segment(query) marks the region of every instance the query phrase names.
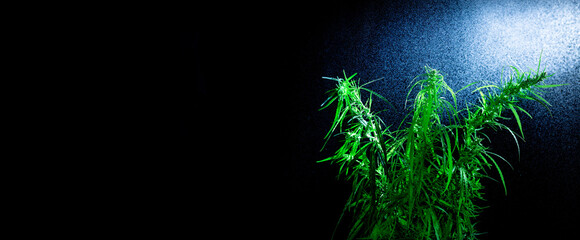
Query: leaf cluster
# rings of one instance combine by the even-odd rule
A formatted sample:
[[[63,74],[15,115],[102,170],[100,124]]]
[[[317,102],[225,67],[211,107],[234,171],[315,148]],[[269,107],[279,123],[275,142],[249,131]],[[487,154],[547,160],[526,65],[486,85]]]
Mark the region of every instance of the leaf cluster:
[[[501,115],[507,109],[511,110],[517,122],[522,139],[523,132],[518,111],[532,116],[517,104],[523,99],[533,100],[547,107],[551,105],[541,96],[543,89],[560,86],[540,84],[551,75],[539,71],[539,63],[537,71],[522,72],[513,66],[513,71],[500,85],[488,84],[471,91],[480,95],[479,103],[468,105],[463,109],[458,110],[455,92],[445,83],[443,75],[436,69],[425,67],[425,73],[414,79],[407,95],[417,92],[413,100],[413,109],[397,129],[391,129],[371,110],[373,97],[377,97],[388,103],[386,99],[365,86],[354,80],[355,74],[348,77],[343,71],[343,77],[325,78],[336,82],[336,87],[327,92],[328,98],[321,106],[321,111],[336,103],[334,118],[330,129],[324,138],[328,141],[331,137],[341,136],[342,146],[331,156],[318,162],[331,162],[339,165],[339,175],[352,182],[352,191],[343,212],[350,211],[355,215],[348,239],[362,238],[367,239],[475,239],[477,235],[474,220],[482,209],[473,202],[483,198],[481,179],[490,177],[486,170],[493,168],[498,172],[507,195],[507,190],[502,172],[496,160],[500,159],[509,164],[504,158],[492,152],[484,144],[483,140],[488,138],[481,130],[487,127],[509,130],[517,143],[517,134],[499,121],[508,118]],[[361,90],[370,94],[365,102],[361,97]],[[477,83],[472,83],[458,91],[462,91]],[[447,123],[441,120],[444,115],[449,119]],[[450,95],[451,102],[444,97]],[[405,122],[407,127],[400,128]]]

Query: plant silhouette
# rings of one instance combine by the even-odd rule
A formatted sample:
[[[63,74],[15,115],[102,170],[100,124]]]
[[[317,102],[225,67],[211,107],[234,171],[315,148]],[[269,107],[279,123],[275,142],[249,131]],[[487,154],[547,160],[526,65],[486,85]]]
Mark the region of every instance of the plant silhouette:
[[[489,138],[481,130],[485,128],[506,129],[518,144],[518,138],[524,138],[519,112],[532,116],[517,104],[524,99],[535,101],[547,108],[551,105],[541,96],[544,89],[561,86],[565,84],[545,85],[542,81],[551,76],[540,70],[541,54],[537,70],[523,72],[515,67],[510,67],[510,73],[504,80],[503,73],[499,85],[489,84],[475,88],[472,93],[479,94],[479,102],[458,110],[456,94],[476,84],[472,83],[455,92],[447,85],[442,74],[438,70],[425,66],[425,73],[413,79],[406,98],[413,103],[413,109],[395,131],[386,125],[371,108],[373,96],[388,102],[385,98],[365,86],[375,81],[361,85],[353,79],[357,74],[335,78],[323,77],[336,82],[336,87],[327,92],[329,98],[321,105],[321,110],[336,104],[334,119],[325,139],[338,135],[343,140],[342,145],[333,155],[319,162],[329,161],[340,166],[338,177],[343,176],[352,183],[352,192],[347,201],[340,219],[344,216],[345,211],[350,211],[354,216],[348,239],[476,239],[475,219],[483,208],[474,204],[476,199],[483,199],[481,179],[490,177],[486,170],[495,169],[498,173],[506,195],[507,190],[503,175],[497,160],[508,161],[485,146],[483,140]],[[516,120],[519,131],[514,131],[499,121],[509,119],[502,115],[505,110],[510,110]],[[369,96],[365,102],[361,96],[361,91],[369,92]],[[418,91],[412,101],[408,99],[413,91]],[[449,101],[444,98],[444,94],[450,95]]]

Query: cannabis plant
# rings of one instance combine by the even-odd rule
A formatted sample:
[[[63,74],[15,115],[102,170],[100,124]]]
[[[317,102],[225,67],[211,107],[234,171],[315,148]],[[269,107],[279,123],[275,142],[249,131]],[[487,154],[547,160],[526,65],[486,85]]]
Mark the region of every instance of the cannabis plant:
[[[497,171],[506,194],[507,188],[497,160],[507,161],[484,145],[484,139],[489,138],[481,131],[485,128],[506,129],[518,144],[518,138],[524,138],[519,112],[532,116],[517,104],[524,99],[535,101],[546,107],[551,105],[542,97],[543,89],[561,86],[541,84],[545,79],[551,76],[540,70],[541,54],[538,69],[524,72],[512,66],[505,79],[502,72],[500,85],[489,84],[475,88],[472,93],[479,94],[479,102],[458,110],[456,94],[475,84],[470,84],[455,93],[447,84],[438,70],[425,66],[425,73],[413,79],[406,98],[413,103],[413,109],[396,129],[390,129],[371,108],[373,97],[388,100],[368,88],[354,80],[356,73],[348,77],[343,71],[343,77],[323,78],[336,81],[336,87],[327,92],[328,97],[320,109],[325,109],[336,103],[334,119],[325,139],[338,135],[343,140],[342,145],[333,155],[319,162],[329,161],[339,165],[339,175],[352,182],[352,191],[340,218],[349,210],[354,217],[348,239],[476,239],[475,221],[482,208],[473,203],[478,199],[482,199],[482,178],[491,178],[487,172],[490,168]],[[514,131],[499,121],[507,119],[504,115],[505,110],[510,110],[520,131]],[[408,99],[413,91],[417,92],[413,100]],[[370,93],[364,101],[362,91]]]

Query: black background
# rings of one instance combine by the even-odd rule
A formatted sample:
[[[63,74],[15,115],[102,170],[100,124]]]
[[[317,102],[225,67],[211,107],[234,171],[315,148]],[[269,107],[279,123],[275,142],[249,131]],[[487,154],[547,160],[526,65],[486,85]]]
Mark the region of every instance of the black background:
[[[331,82],[321,79],[322,76],[338,76],[344,68],[348,74],[358,72],[362,82],[382,77],[389,81],[369,86],[391,100],[397,109],[380,115],[389,124],[399,123],[406,112],[403,108],[408,83],[427,64],[446,73],[446,79],[453,89],[457,90],[475,78],[479,80],[497,78],[500,68],[491,72],[483,57],[480,63],[467,60],[488,53],[469,50],[469,33],[458,37],[457,32],[474,30],[461,30],[462,21],[471,22],[469,1],[453,5],[450,1],[429,5],[424,1],[378,2],[364,1],[322,1],[316,4],[304,0],[266,5],[200,6],[193,11],[179,14],[178,46],[171,61],[174,74],[168,90],[171,106],[167,110],[170,118],[168,130],[176,135],[171,140],[180,163],[193,161],[193,178],[183,176],[181,186],[192,189],[196,218],[206,223],[201,227],[211,233],[272,239],[330,239],[350,190],[349,182],[336,178],[337,166],[315,162],[332,154],[338,148],[338,139],[334,139],[321,151],[324,136],[332,121],[332,111],[317,111],[325,99],[324,92],[333,87]],[[569,83],[569,86],[549,90],[545,97],[552,105],[553,118],[538,103],[521,103],[535,119],[521,115],[526,141],[520,141],[521,161],[510,133],[487,131],[492,141],[489,146],[514,165],[514,171],[506,164],[501,165],[508,189],[506,197],[500,183],[485,180],[486,209],[479,218],[478,229],[486,233],[480,239],[523,239],[534,237],[553,239],[566,239],[578,235],[575,229],[579,224],[578,130],[578,65],[577,46],[569,46],[573,51],[565,52],[565,63],[576,65],[564,67],[553,66],[546,71],[556,72],[550,83]],[[348,213],[338,228],[335,239],[345,239],[350,221]],[[526,56],[525,66],[533,66],[539,55],[539,50],[532,56]],[[472,101],[474,96],[467,94],[460,97],[462,101]],[[507,126],[517,129],[514,121],[506,121]],[[207,208],[213,209],[215,213],[199,213]],[[442,19],[430,17],[437,14],[442,14]],[[378,103],[375,110],[386,107]]]

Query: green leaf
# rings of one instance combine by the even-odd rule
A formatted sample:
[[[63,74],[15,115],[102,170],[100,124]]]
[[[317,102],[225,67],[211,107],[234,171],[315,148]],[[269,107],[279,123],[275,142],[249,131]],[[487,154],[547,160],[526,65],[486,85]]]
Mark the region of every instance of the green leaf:
[[[357,75],[357,73],[355,73],[349,77],[347,78],[346,78],[346,74],[343,69],[343,73],[346,79],[347,80],[345,81],[350,81],[353,77]]]
[[[336,81],[340,81],[340,78],[336,78],[326,77],[322,77],[322,79],[324,79]]]
[[[513,106],[512,104],[508,104],[508,106],[513,113],[516,119],[518,126],[519,127],[522,138],[524,138],[523,130],[522,127],[521,122],[519,116],[517,112]]]
[[[541,62],[541,58],[543,51],[543,50],[542,48],[540,55],[538,65],[537,72],[535,73],[539,74],[540,66]]]
[[[507,197],[507,189],[503,175],[503,174],[500,168],[496,162],[491,156],[488,155],[486,154],[491,152],[486,152],[488,153],[485,153],[487,156],[489,158],[496,168],[500,176],[502,184],[504,188],[504,192]],[[497,156],[499,156],[500,155],[494,154]]]
[[[482,89],[489,88],[495,88],[500,89],[498,86],[494,85],[485,85],[487,86],[483,86],[476,89],[471,92],[472,93],[473,93]]]
[[[541,103],[545,103],[546,105],[551,106],[549,102],[541,96],[533,91],[530,91],[530,93],[531,93],[539,99],[540,100],[535,100]]]
[[[338,97],[334,97],[330,96],[332,97],[327,98],[324,103],[321,104],[321,108],[318,110],[320,111],[325,109],[331,105]]]
[[[319,163],[329,161],[334,160],[336,159],[336,155],[333,155],[333,156],[326,158],[322,160],[317,161],[317,163]]]
[[[563,86],[568,85],[570,84],[559,84],[545,85],[538,84],[534,85],[535,87],[540,88],[549,88]]]
[[[377,81],[383,80],[385,78],[380,78],[378,79],[372,80],[368,82],[361,85],[360,86],[361,88],[365,86],[373,83]]]
[[[439,240],[440,238],[441,232],[438,219],[437,218],[435,213],[432,208],[429,210],[433,224],[433,226],[435,233],[437,239]]]
[[[485,107],[487,105],[485,100],[486,98],[482,91],[479,91],[479,93],[481,97],[482,103],[482,107]]]
[[[531,118],[533,118],[527,111],[520,107],[516,105],[515,106],[516,108],[522,112],[523,112],[528,116]]]
[[[497,157],[498,157],[508,164],[512,170],[514,169],[512,165],[504,158],[502,156],[495,153],[489,151],[485,151],[488,156],[490,155],[488,154],[491,154]]]
[[[518,141],[516,137],[516,136],[511,129],[506,126],[502,124],[501,127],[507,130],[508,130],[513,137],[517,147],[518,153],[518,162],[520,159],[520,149]],[[522,138],[523,140],[523,137]]]
[[[451,144],[450,139],[447,133],[447,132],[444,131],[444,135],[447,147],[447,161],[448,165],[446,166],[447,170],[446,172],[447,176],[447,180],[445,188],[443,192],[446,192],[451,181],[453,166],[453,160]]]
[[[515,67],[514,66],[510,66],[515,72],[515,76],[517,80],[516,82],[518,83],[522,82],[519,80],[523,79],[523,75],[525,74],[520,74],[519,70]]]
[[[394,109],[396,108],[385,98],[381,95],[369,89],[362,87],[361,88],[361,89],[366,91],[370,93],[371,95],[370,94],[371,98],[373,94],[380,98],[382,100],[386,102],[390,106]]]
[[[474,82],[467,85],[456,92],[456,94],[471,86],[480,82],[479,80],[478,82]]]

